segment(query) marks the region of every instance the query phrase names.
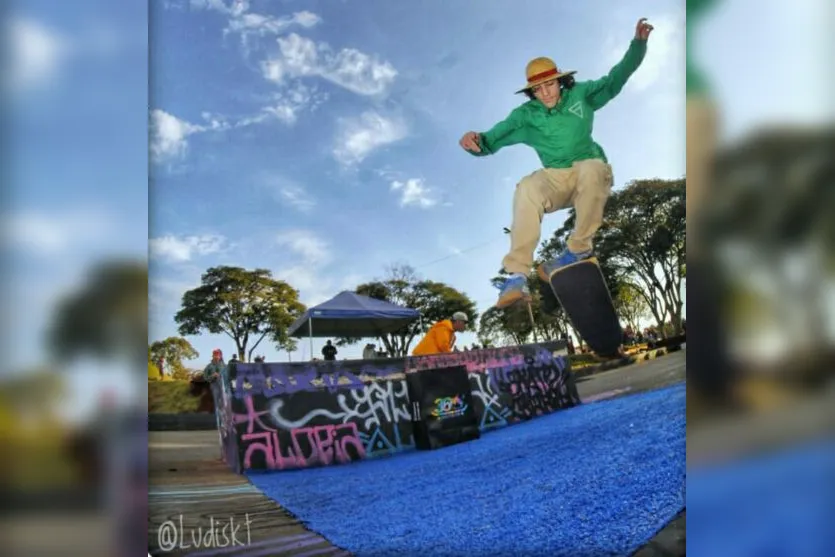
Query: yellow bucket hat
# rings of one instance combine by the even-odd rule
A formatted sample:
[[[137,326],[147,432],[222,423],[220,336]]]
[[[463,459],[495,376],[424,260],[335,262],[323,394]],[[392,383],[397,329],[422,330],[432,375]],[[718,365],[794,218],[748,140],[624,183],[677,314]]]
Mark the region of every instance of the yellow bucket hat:
[[[527,65],[526,70],[527,85],[515,93],[522,93],[542,83],[563,77],[563,76],[572,75],[577,71],[571,71],[561,72],[551,58],[543,57],[532,59]]]

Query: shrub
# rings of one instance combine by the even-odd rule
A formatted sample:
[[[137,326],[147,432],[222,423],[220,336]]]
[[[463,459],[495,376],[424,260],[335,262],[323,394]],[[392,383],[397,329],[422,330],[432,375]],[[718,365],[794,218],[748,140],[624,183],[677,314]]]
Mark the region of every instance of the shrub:
[[[149,381],[148,386],[148,413],[188,413],[198,411],[201,398],[190,393],[191,386],[188,381],[167,380],[163,381]]]
[[[161,375],[160,371],[156,365],[152,362],[148,362],[148,381],[157,381],[161,380]]]

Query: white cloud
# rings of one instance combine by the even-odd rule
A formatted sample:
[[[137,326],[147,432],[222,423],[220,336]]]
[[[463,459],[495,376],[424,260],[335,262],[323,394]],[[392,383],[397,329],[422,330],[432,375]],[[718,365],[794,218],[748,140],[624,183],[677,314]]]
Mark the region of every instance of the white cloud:
[[[303,303],[310,306],[323,302],[336,294],[333,288],[339,286],[323,272],[323,268],[332,261],[332,256],[329,244],[317,236],[312,230],[287,230],[279,234],[276,240],[277,244],[288,249],[291,253],[301,258],[298,262],[282,269],[275,273],[276,278],[285,281],[300,292],[300,298]]]
[[[154,161],[159,162],[184,157],[188,150],[190,137],[196,134],[207,132],[219,132],[268,122],[272,120],[278,120],[288,125],[295,124],[299,112],[306,108],[313,110],[323,101],[322,96],[314,96],[315,90],[300,86],[275,95],[273,104],[264,108],[256,115],[243,117],[233,123],[225,116],[203,112],[201,116],[207,122],[203,124],[194,124],[160,109],[154,109],[151,113],[151,154]]]
[[[263,174],[257,181],[257,187],[282,205],[291,207],[301,212],[306,213],[313,209],[316,205],[316,201],[306,190],[302,185],[295,181],[280,175],[272,174]]]
[[[282,202],[295,208],[302,212],[309,212],[316,204],[315,200],[303,189],[297,186],[287,185],[280,188],[277,193]]]
[[[53,84],[72,49],[70,42],[53,30],[33,20],[18,17],[7,20],[5,24],[5,33],[9,40],[10,65],[7,71],[5,87],[18,92]]]
[[[338,130],[333,154],[337,161],[347,166],[360,163],[374,151],[405,138],[407,134],[406,126],[402,121],[385,117],[374,111],[367,111],[357,118],[343,118],[338,121]]]
[[[358,274],[349,274],[337,281],[328,276],[322,275],[320,270],[307,265],[299,265],[284,269],[275,274],[275,277],[286,282],[299,291],[300,295],[300,301],[309,307],[317,305],[333,297],[341,291],[355,289],[359,284],[366,282],[368,278]]]
[[[182,236],[168,235],[151,239],[149,243],[150,252],[152,257],[161,258],[176,263],[189,261],[193,258],[222,252],[229,249],[229,243],[223,235],[207,235],[196,235]]]
[[[217,11],[224,14],[236,16],[246,12],[249,8],[249,0],[230,0],[228,3],[224,0],[190,0],[190,7],[193,9],[205,9]]]
[[[328,290],[321,279],[317,274],[318,269],[315,269],[307,265],[297,265],[278,271],[275,276],[278,279],[286,282],[300,293],[300,301],[309,307],[323,302],[333,296]]]
[[[31,255],[53,255],[93,243],[106,243],[114,229],[112,220],[107,216],[106,212],[90,208],[78,208],[61,212],[49,213],[38,211],[31,211],[8,214],[3,217],[0,235],[0,243],[4,248],[22,251]]]
[[[278,18],[270,16],[252,13],[242,13],[231,18],[228,25],[224,31],[224,36],[234,33],[240,34],[242,47],[247,54],[251,50],[253,38],[262,38],[269,35],[280,35],[293,26],[299,26],[305,28],[311,28],[318,24],[322,21],[320,17],[312,12],[302,11],[292,15]]]
[[[415,178],[404,181],[393,181],[391,184],[391,191],[399,193],[400,199],[400,207],[414,206],[425,209],[431,208],[436,205],[438,201],[434,196],[429,188],[423,179]]]
[[[202,132],[212,128],[193,124],[178,118],[162,110],[154,109],[151,113],[151,155],[157,161],[185,156],[188,146],[188,137],[196,133]]]
[[[247,125],[251,123],[259,123],[272,119],[276,119],[288,125],[293,125],[297,121],[299,113],[305,110],[313,111],[326,99],[327,95],[318,93],[317,89],[307,87],[300,82],[292,86],[274,94],[272,103],[264,108],[258,116],[242,120],[238,125]]]
[[[287,16],[277,17],[249,12],[250,4],[248,0],[233,0],[229,2],[222,0],[191,0],[190,5],[192,9],[203,9],[215,11],[225,15],[229,18],[227,26],[223,32],[224,37],[234,33],[240,35],[242,47],[247,55],[251,51],[253,39],[258,39],[272,35],[280,35],[292,27],[296,26],[308,29],[318,25],[322,20],[318,15],[305,10],[297,12]]]
[[[378,95],[384,93],[397,76],[397,72],[391,64],[352,48],[344,48],[335,53],[326,43],[317,43],[310,39],[292,33],[286,37],[279,37],[277,41],[279,46],[280,54],[276,57],[263,61],[261,66],[263,76],[274,83],[283,84],[287,79],[317,76],[346,89],[360,95]]]
[[[307,230],[289,230],[278,234],[275,240],[279,246],[287,248],[293,253],[301,257],[302,261],[305,265],[324,265],[331,261],[331,255],[329,245],[323,240],[316,236],[314,232]]]

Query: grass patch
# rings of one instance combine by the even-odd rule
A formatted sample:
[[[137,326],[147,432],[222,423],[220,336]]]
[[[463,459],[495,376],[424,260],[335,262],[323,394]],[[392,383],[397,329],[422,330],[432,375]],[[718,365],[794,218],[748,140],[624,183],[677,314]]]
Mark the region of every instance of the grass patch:
[[[188,381],[148,381],[148,413],[182,413],[197,412],[199,405],[200,398],[190,394],[190,385]]]

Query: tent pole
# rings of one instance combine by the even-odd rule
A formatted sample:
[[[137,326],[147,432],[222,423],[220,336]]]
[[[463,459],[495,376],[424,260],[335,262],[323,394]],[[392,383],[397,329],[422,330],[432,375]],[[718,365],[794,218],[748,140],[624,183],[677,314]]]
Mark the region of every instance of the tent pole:
[[[309,318],[309,332],[310,354],[311,362],[313,359],[313,339],[312,322],[312,318]]]

